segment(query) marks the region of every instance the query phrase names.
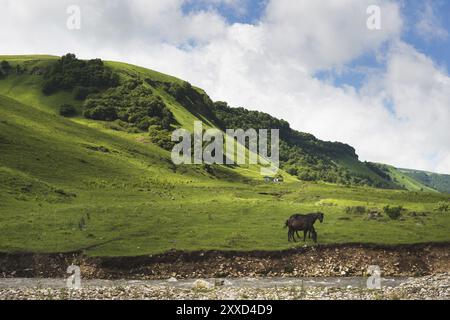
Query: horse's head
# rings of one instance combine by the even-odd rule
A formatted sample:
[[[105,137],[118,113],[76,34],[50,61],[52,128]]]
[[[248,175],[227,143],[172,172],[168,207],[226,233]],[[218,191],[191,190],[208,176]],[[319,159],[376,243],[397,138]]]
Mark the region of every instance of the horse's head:
[[[324,217],[324,213],[320,212],[318,212],[317,214],[317,218],[322,224]]]

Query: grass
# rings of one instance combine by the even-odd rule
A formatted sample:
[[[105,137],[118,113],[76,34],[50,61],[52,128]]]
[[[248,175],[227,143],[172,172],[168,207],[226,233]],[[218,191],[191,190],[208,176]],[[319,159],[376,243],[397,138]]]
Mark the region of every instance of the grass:
[[[423,191],[421,190],[432,192],[436,192],[436,190],[429,187],[417,180],[412,178],[400,170],[391,166],[388,166],[389,173],[392,179],[398,182],[399,184],[404,186],[407,190],[416,191]]]
[[[12,76],[0,81],[0,251],[64,252],[83,249],[89,255],[108,256],[153,254],[173,249],[184,250],[216,249],[231,250],[273,250],[290,248],[297,245],[288,242],[284,221],[294,212],[321,211],[325,213],[325,222],[316,226],[320,243],[342,243],[353,242],[395,244],[450,240],[450,213],[433,211],[438,202],[450,200],[450,196],[434,192],[416,192],[340,186],[331,184],[298,182],[284,172],[287,182],[280,184],[267,184],[262,182],[258,166],[216,167],[216,175],[208,174],[202,166],[173,166],[169,153],[150,143],[143,143],[146,134],[130,134],[110,129],[102,122],[88,120],[80,117],[69,119],[57,116],[57,106],[68,101],[75,104],[68,91],[47,97],[40,94],[40,76]],[[402,219],[393,221],[386,216],[376,220],[369,220],[365,214],[348,214],[345,209],[350,206],[363,206],[381,211],[387,205],[404,207],[408,211],[427,212],[427,216],[413,216],[405,213]],[[169,81],[179,81],[174,78],[133,66],[110,63],[124,72],[141,72],[147,76]],[[181,106],[167,101],[180,123],[187,126],[195,117]],[[42,63],[53,57],[41,57],[38,62],[31,57],[21,57],[32,65]],[[22,61],[19,56],[10,61]]]

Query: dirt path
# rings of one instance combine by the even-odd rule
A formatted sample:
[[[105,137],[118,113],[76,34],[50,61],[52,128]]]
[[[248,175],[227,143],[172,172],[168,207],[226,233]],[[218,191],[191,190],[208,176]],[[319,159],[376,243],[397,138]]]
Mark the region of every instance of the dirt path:
[[[225,251],[204,251],[188,252],[172,251],[163,254],[133,257],[91,257],[78,253],[46,254],[20,253],[0,253],[0,275],[4,277],[29,277],[62,278],[67,277],[66,270],[71,263],[80,266],[82,277],[86,279],[165,279],[170,277],[183,278],[199,278],[276,276],[309,277],[365,276],[369,265],[379,265],[383,276],[421,276],[450,272],[450,242],[439,244],[426,244],[390,246],[350,244],[342,245],[323,245],[280,251],[259,251],[247,252]]]

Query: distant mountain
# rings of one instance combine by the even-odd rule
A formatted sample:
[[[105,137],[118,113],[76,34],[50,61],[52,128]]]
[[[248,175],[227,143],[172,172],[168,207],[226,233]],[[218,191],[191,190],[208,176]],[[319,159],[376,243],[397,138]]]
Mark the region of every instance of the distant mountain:
[[[442,192],[450,193],[450,175],[446,174],[440,174],[424,171],[409,169],[398,168],[398,170],[402,173],[416,180],[429,187]]]

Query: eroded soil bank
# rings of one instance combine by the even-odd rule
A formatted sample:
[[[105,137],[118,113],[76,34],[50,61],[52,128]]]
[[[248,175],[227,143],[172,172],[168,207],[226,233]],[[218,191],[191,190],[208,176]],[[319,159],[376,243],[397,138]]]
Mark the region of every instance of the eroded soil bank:
[[[192,252],[172,251],[161,254],[135,257],[89,257],[80,252],[54,254],[18,253],[0,253],[0,276],[5,277],[31,277],[62,278],[67,277],[66,269],[71,263],[80,266],[82,278],[89,279],[164,279],[171,277],[182,278],[197,278],[277,276],[312,277],[365,276],[369,265],[379,265],[383,276],[422,276],[450,272],[450,243],[424,244],[388,246],[360,244],[325,245],[312,246],[280,251],[255,251],[249,252],[227,251],[198,251]]]

